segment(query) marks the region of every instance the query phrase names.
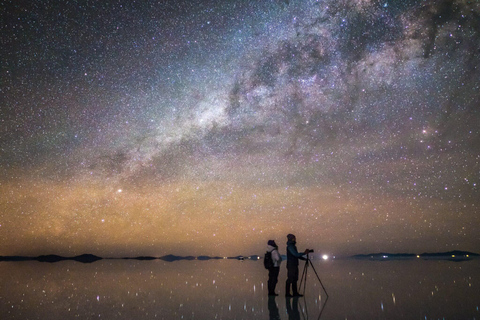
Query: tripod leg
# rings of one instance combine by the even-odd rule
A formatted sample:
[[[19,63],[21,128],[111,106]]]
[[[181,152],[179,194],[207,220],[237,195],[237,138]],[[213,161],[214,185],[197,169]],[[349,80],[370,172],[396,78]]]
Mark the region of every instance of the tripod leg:
[[[306,284],[307,278],[307,274],[308,260],[306,260],[305,265],[303,270],[302,275],[300,282],[299,291],[301,291],[302,285],[303,282],[303,294],[305,294]]]
[[[311,265],[313,270],[314,270],[314,272],[322,287],[328,299],[328,294],[317,272],[313,265],[313,264]]]

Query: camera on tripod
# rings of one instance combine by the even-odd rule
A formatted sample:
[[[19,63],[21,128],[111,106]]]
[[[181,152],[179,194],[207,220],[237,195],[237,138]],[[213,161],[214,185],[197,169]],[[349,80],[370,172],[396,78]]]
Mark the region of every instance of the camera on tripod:
[[[302,287],[302,283],[304,285],[303,289],[304,295],[305,293],[305,289],[307,277],[307,267],[310,266],[313,270],[325,293],[328,300],[328,294],[320,279],[317,272],[312,264],[309,256],[308,255],[309,253],[313,253],[315,251],[312,249],[306,249],[303,253],[307,256],[303,259],[306,260],[305,262],[304,268],[300,282],[300,288]]]

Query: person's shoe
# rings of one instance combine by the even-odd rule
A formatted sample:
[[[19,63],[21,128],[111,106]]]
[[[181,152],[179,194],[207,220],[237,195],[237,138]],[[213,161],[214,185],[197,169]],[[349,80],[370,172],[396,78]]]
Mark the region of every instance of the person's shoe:
[[[298,293],[296,294],[294,294],[293,297],[303,297],[303,295]]]
[[[274,293],[270,293],[267,295],[272,296],[278,296],[278,294]]]
[[[288,293],[286,294],[285,295],[286,298],[290,298],[294,296]]]

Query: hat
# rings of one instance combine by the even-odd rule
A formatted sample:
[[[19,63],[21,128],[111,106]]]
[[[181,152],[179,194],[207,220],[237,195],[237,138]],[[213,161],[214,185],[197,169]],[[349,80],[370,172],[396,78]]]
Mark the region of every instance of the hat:
[[[274,247],[278,247],[277,246],[274,240],[269,240],[267,244]]]
[[[287,237],[288,240],[292,240],[292,239],[296,238],[295,235],[291,234],[288,234]]]

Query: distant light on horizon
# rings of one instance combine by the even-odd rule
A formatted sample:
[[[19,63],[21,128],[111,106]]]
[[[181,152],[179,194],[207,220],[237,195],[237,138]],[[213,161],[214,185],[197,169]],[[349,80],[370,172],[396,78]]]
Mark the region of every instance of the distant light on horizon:
[[[324,260],[328,260],[329,258],[329,256],[325,254],[323,255],[322,256],[323,261]]]

